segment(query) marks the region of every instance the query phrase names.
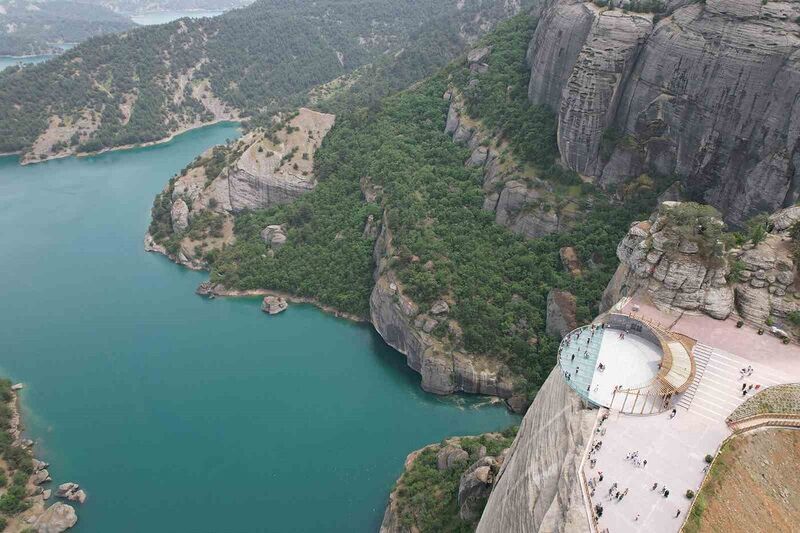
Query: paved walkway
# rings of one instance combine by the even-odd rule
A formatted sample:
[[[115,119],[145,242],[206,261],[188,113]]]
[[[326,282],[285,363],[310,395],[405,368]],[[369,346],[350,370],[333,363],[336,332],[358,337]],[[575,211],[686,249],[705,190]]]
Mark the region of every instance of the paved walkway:
[[[656,415],[643,416],[623,415],[613,411],[600,428],[606,433],[595,435],[595,441],[603,441],[600,450],[592,455],[598,460],[593,468],[588,460],[583,468],[587,479],[598,478],[601,470],[605,479],[597,484],[591,506],[600,503],[605,511],[599,521],[601,530],[607,528],[612,533],[639,531],[656,533],[679,531],[691,503],[685,496],[687,488],[697,492],[705,473],[705,454],[715,454],[721,442],[732,433],[724,421],[736,407],[754,394],[758,384],[760,389],[782,383],[800,382],[800,349],[795,345],[783,345],[777,338],[756,334],[755,330],[736,327],[733,321],[717,321],[707,317],[670,315],[635,299],[620,312],[630,312],[633,305],[639,305],[638,313],[658,322],[665,327],[696,339],[698,343],[695,349],[702,359],[697,377],[692,387],[674,400],[676,415],[671,419],[669,411]],[[620,492],[628,488],[628,494],[619,500],[608,495],[609,488],[615,481]],[[625,457],[635,451],[641,461],[647,459],[647,466],[637,467]],[[749,366],[753,368],[752,376],[742,376],[740,370]],[[664,497],[660,491],[664,485],[670,490],[669,497]],[[742,396],[742,384],[749,393]],[[659,487],[651,491],[654,483]]]

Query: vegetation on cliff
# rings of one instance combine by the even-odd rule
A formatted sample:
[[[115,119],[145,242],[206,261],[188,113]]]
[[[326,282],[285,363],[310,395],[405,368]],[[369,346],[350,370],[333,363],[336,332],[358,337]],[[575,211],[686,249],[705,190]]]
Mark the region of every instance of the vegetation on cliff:
[[[511,427],[499,434],[487,434],[474,437],[462,437],[454,439],[447,439],[441,443],[424,448],[411,463],[396,484],[392,505],[401,525],[409,531],[454,533],[474,531],[478,521],[465,521],[460,517],[458,500],[460,480],[469,467],[483,456],[498,456],[513,443],[518,427]],[[468,458],[441,470],[438,464],[438,452],[448,446],[457,446],[468,453]],[[485,500],[479,509],[475,509],[478,519],[485,504]]]
[[[619,188],[611,201],[586,186],[583,222],[570,232],[528,241],[495,224],[492,215],[484,210],[481,171],[463,165],[470,153],[443,133],[448,103],[441,98],[451,80],[459,78],[460,63],[414,88],[384,100],[377,105],[342,115],[316,154],[317,189],[291,205],[238,217],[236,225],[237,244],[227,248],[213,264],[212,280],[232,288],[247,289],[267,287],[312,297],[348,312],[366,315],[372,282],[374,238],[363,233],[367,217],[385,212],[396,255],[391,264],[403,283],[404,291],[425,311],[435,300],[445,297],[454,302],[449,313],[463,328],[463,347],[467,352],[482,353],[506,362],[526,382],[524,390],[533,395],[554,365],[557,341],[545,334],[546,295],[553,286],[571,291],[578,298],[578,319],[583,322],[593,317],[604,288],[616,268],[615,249],[632,220],[646,216],[654,205],[659,183],[646,177]],[[530,27],[523,16],[506,23],[497,35],[516,46],[515,52],[493,56],[491,69],[503,70],[496,77],[512,79],[518,88],[507,91],[502,82],[492,83],[484,96],[496,102],[487,110],[487,121],[504,131],[512,145],[528,146],[516,136],[541,140],[529,159],[550,162],[556,150],[543,140],[554,139],[554,121],[544,110],[526,105],[523,87],[527,85],[524,51]],[[271,258],[258,234],[267,224],[289,224],[289,242]],[[595,265],[578,278],[562,270],[558,251],[565,246],[574,246],[584,264]],[[375,204],[365,204],[359,184],[365,176],[383,190]],[[451,334],[443,325],[432,332],[442,338]],[[511,111],[496,110],[505,104]]]
[[[32,458],[28,450],[13,444],[14,438],[10,431],[12,422],[14,395],[11,382],[6,379],[0,379],[0,453],[2,457],[0,464],[0,512],[7,517],[12,516],[27,509],[31,505],[26,499],[27,493],[26,484],[33,470]],[[0,520],[5,520],[1,516]]]

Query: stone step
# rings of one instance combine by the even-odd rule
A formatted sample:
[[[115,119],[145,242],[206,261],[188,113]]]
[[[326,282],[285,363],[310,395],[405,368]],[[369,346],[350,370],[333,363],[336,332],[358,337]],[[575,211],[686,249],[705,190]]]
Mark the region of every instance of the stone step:
[[[677,405],[682,407],[688,410],[691,405],[712,355],[713,355],[712,349],[706,345],[697,342],[692,351],[692,355],[694,359],[696,368],[694,380],[687,390],[683,393],[680,400]]]

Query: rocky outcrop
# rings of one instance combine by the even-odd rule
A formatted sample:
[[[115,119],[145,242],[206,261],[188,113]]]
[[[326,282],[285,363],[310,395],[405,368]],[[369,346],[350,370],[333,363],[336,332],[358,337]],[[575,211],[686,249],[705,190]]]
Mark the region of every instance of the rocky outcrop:
[[[422,375],[422,389],[437,394],[450,394],[456,392],[478,393],[507,399],[514,396],[514,378],[510,370],[503,364],[489,357],[465,352],[461,346],[460,327],[456,321],[448,317],[449,309],[442,302],[432,308],[430,313],[421,313],[418,305],[403,292],[402,285],[389,265],[393,250],[391,244],[391,232],[384,223],[380,235],[375,244],[375,258],[376,262],[375,283],[370,299],[370,314],[372,323],[385,342],[406,356],[408,366]],[[446,326],[446,332],[436,336],[433,330],[440,325]]]
[[[789,231],[794,222],[800,218],[800,210],[794,207],[778,212],[771,217],[773,228],[758,245],[749,243],[740,248],[721,252],[717,259],[702,258],[696,243],[683,239],[671,228],[664,210],[680,204],[665,201],[660,211],[646,221],[634,223],[616,251],[621,263],[603,296],[602,310],[610,309],[620,298],[642,291],[660,308],[681,312],[700,312],[718,319],[724,319],[733,314],[762,327],[769,319],[786,320],[791,313],[800,310],[800,289],[793,253],[794,243]]]
[[[510,438],[501,433],[488,433],[477,437],[452,437],[440,444],[431,444],[408,455],[405,462],[404,472],[390,496],[380,529],[380,533],[411,533],[419,530],[415,523],[409,523],[409,518],[416,515],[414,492],[422,490],[419,486],[404,486],[405,476],[415,465],[423,453],[435,453],[437,470],[441,472],[448,470],[459,470],[461,474],[457,486],[453,488],[458,504],[458,517],[451,517],[457,521],[459,517],[465,526],[476,523],[491,491],[498,472],[507,455]],[[486,446],[482,445],[475,448],[475,440],[491,445],[495,450],[501,450],[496,457],[488,456]],[[472,440],[471,446],[467,446],[466,440]],[[401,493],[405,495],[401,502]]]
[[[458,464],[467,461],[469,458],[469,453],[458,446],[452,445],[448,445],[441,448],[437,454],[437,468],[440,470],[444,470],[452,468]]]
[[[334,116],[303,108],[296,117],[289,121],[287,128],[278,131],[273,139],[261,138],[254,141],[228,170],[222,180],[227,180],[231,209],[235,212],[246,210],[264,209],[272,206],[291,202],[316,187],[316,180],[313,174],[313,156],[321,141],[332,127],[335,120]]]
[[[623,296],[631,296],[639,290],[645,290],[656,306],[668,310],[701,312],[718,319],[725,319],[734,311],[733,291],[726,279],[730,271],[727,259],[723,256],[706,257],[700,254],[696,242],[681,236],[669,223],[669,210],[680,205],[674,202],[665,202],[659,211],[647,221],[634,223],[616,251],[621,263],[603,296],[602,309],[608,309]]]
[[[47,509],[33,524],[33,528],[38,533],[62,533],[78,523],[78,516],[75,511],[71,506],[60,502],[56,502]]]
[[[454,143],[466,145],[472,151],[465,163],[466,167],[481,168],[484,176],[483,187],[485,195],[484,209],[495,213],[495,222],[527,238],[535,238],[549,235],[570,227],[573,221],[571,217],[559,212],[553,207],[555,195],[551,184],[533,177],[522,180],[520,166],[500,162],[504,159],[513,160],[513,156],[503,141],[487,134],[479,121],[473,119],[466,114],[462,95],[456,89],[450,89],[444,96],[450,103],[444,132],[452,135]],[[491,54],[491,48],[484,47],[469,52],[468,63],[473,76],[483,73],[489,66],[482,62]],[[498,150],[503,150],[504,158]],[[479,58],[478,62],[472,61]]]
[[[284,298],[275,296],[267,296],[263,299],[261,308],[263,312],[272,315],[276,315],[281,313],[285,311],[288,307],[288,303]]]
[[[262,231],[260,235],[265,244],[269,246],[272,250],[276,251],[285,245],[288,239],[285,227],[281,225],[269,225]]]
[[[469,522],[479,517],[491,492],[496,475],[503,460],[502,456],[499,461],[493,457],[484,455],[466,470],[460,479],[458,494],[459,516],[462,520]]]
[[[762,327],[770,320],[786,326],[786,320],[791,313],[800,311],[800,291],[798,270],[794,260],[792,239],[783,232],[775,230],[756,246],[732,251],[732,257],[739,263],[741,270],[738,274],[738,282],[734,285],[736,309],[741,317]],[[787,214],[779,214],[779,219]]]
[[[556,289],[551,289],[548,294],[547,301],[546,330],[547,334],[558,338],[562,338],[578,327],[576,316],[577,305],[575,296],[568,292]]]
[[[612,184],[647,171],[680,176],[687,190],[703,196],[704,201],[720,209],[728,222],[739,224],[761,210],[775,210],[795,202],[800,194],[800,36],[797,20],[800,15],[800,1],[727,0],[673,1],[665,3],[666,15],[656,21],[652,14],[603,9],[588,1],[552,0],[545,7],[527,54],[531,68],[530,101],[547,105],[558,113],[558,142],[564,163],[579,173],[596,178],[601,184]]]
[[[589,527],[584,509],[577,472],[583,450],[590,438],[596,411],[587,409],[581,400],[564,381],[559,370],[555,368],[543,385],[523,420],[515,440],[501,466],[477,529],[479,533],[588,531]]]
[[[562,247],[559,251],[559,256],[564,269],[573,277],[580,277],[582,274],[582,265],[577,250],[573,247],[569,246],[567,247]]]
[[[173,204],[171,210],[171,216],[173,232],[178,233],[185,231],[189,225],[189,208],[185,201],[179,197]]]
[[[253,131],[233,143],[209,149],[170,182],[157,199],[154,214],[164,207],[168,208],[169,227],[167,231],[148,233],[145,239],[145,249],[166,255],[175,262],[196,270],[208,268],[207,254],[217,251],[234,242],[233,215],[244,210],[264,209],[276,205],[290,202],[316,187],[313,171],[314,156],[318,147],[334,124],[335,116],[301,108],[295,116],[286,118],[278,131],[267,132],[260,130]],[[269,225],[261,234],[273,254],[287,242],[286,228]],[[180,238],[179,246],[166,246],[168,238]],[[198,219],[204,223],[200,237],[193,222]],[[160,236],[158,243],[153,235]]]

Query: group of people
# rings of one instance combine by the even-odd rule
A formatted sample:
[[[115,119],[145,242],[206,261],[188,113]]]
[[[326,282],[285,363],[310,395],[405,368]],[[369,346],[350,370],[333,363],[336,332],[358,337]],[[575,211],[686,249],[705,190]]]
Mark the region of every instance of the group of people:
[[[751,384],[743,383],[741,390],[742,394],[742,396],[746,396],[748,393],[754,390],[757,391],[760,389],[761,385],[759,384]]]
[[[640,460],[638,451],[633,451],[626,456],[626,460],[631,462],[635,466],[644,468],[648,464],[646,459]]]

